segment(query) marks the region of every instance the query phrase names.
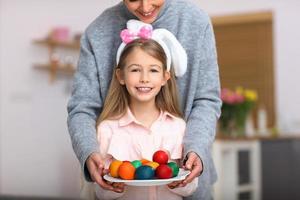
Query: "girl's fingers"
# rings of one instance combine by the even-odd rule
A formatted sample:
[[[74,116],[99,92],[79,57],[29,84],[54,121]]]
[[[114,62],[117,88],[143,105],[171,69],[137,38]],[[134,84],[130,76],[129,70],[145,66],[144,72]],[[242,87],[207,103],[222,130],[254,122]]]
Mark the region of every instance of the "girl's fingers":
[[[103,175],[105,175],[109,173],[109,169],[103,169]]]
[[[124,192],[124,183],[113,183],[112,186],[114,187],[114,191],[120,193]]]
[[[173,189],[180,186],[182,182],[183,181],[175,181],[169,184],[168,185],[169,188],[172,189]]]
[[[113,187],[121,189],[124,188],[124,183],[115,183],[114,182]]]
[[[105,182],[109,185],[113,185],[115,183],[108,181]]]

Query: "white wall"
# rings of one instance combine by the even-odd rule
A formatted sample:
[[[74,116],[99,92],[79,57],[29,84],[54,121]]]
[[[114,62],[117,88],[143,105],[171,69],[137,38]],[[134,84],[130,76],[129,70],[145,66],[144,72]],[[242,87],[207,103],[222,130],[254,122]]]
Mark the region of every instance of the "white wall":
[[[2,144],[3,142],[1,129],[2,125],[1,120],[1,112],[2,114],[1,105],[1,98],[2,94],[1,85],[1,78],[0,79],[0,179],[1,181],[2,179],[2,174],[1,176],[2,169],[1,162],[2,164],[2,159],[3,151]],[[2,24],[2,18],[3,20],[2,12],[3,14],[2,7],[2,0],[0,0],[0,77],[3,77],[2,76],[2,59],[3,61],[2,54],[2,49],[3,49],[1,44],[2,44],[3,39],[2,38],[2,30],[1,32]],[[0,193],[1,193],[2,184],[0,180]]]
[[[81,31],[105,8],[120,1],[118,0],[103,1],[95,0],[62,0],[58,1],[34,0],[0,0],[0,149],[0,194],[58,196],[71,197],[78,197],[79,189],[79,181],[77,175],[79,171],[79,166],[72,150],[66,124],[66,104],[70,94],[68,88],[71,80],[60,78],[50,86],[48,79],[48,73],[32,70],[32,63],[39,61],[46,61],[47,51],[42,47],[38,47],[31,44],[32,39],[46,35],[50,27],[57,25],[67,25],[74,31]],[[300,28],[298,20],[300,16],[298,12],[300,4],[297,0],[288,0],[284,1],[276,0],[193,0],[211,15],[219,15],[247,11],[253,11],[269,9],[273,10],[275,14],[275,48],[276,96],[279,126],[285,132],[300,133],[300,91],[297,87],[300,62],[298,58],[300,53]]]
[[[79,164],[73,153],[66,125],[67,112],[66,105],[70,94],[68,88],[71,80],[59,79],[51,85],[48,80],[48,73],[32,69],[32,64],[40,61],[47,62],[47,51],[45,47],[32,45],[31,39],[46,36],[49,29],[56,25],[67,25],[74,31],[81,31],[97,16],[102,12],[104,8],[114,4],[119,1],[76,0],[44,1],[38,0],[1,0],[1,19],[0,23],[1,35],[1,55],[0,78],[1,94],[0,103],[1,162],[0,178],[1,182],[0,193],[4,194],[25,195],[78,197],[79,191]]]

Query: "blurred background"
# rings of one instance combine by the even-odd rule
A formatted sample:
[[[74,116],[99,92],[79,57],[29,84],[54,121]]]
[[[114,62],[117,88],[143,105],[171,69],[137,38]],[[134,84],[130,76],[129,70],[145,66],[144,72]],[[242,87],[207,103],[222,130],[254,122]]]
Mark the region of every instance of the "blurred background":
[[[66,124],[67,115],[66,106],[70,96],[72,79],[79,52],[78,39],[87,26],[105,9],[116,4],[120,0],[62,0],[58,1],[40,0],[0,0],[0,199],[9,196],[19,197],[62,198],[76,199],[80,197],[80,166],[73,152]],[[218,131],[217,138],[212,150],[219,175],[219,179],[214,188],[215,199],[258,199],[300,199],[299,189],[300,181],[299,169],[300,165],[300,91],[298,87],[300,71],[300,25],[299,18],[300,0],[191,0],[211,16],[216,37],[222,88],[234,90],[238,87],[254,90],[256,94],[255,104],[249,112],[242,134]]]

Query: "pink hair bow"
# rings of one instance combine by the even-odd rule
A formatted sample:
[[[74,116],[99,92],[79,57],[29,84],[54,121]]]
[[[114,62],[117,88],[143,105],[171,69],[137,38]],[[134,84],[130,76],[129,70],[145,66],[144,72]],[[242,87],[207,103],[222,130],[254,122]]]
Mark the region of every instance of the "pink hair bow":
[[[146,39],[150,39],[152,35],[152,27],[147,26],[143,26],[141,29],[136,32],[134,32],[128,29],[125,29],[121,31],[120,36],[122,40],[126,45],[135,39],[139,38]]]

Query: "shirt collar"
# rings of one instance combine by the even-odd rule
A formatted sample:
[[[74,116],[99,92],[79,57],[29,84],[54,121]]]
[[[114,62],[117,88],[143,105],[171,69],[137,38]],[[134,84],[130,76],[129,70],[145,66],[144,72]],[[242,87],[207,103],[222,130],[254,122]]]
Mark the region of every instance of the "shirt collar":
[[[173,119],[177,118],[177,117],[166,111],[162,111],[161,109],[160,115],[158,119],[158,120],[162,121],[166,121],[168,118]]]
[[[137,124],[142,125],[135,117],[131,111],[130,108],[127,108],[127,110],[125,114],[119,119],[119,126],[126,126],[132,123],[136,123]],[[168,119],[169,118],[173,119],[177,117],[173,115],[166,111],[162,111],[161,109],[160,114],[157,120],[155,121],[164,121]]]
[[[119,126],[126,126],[133,122],[139,124],[140,124],[136,119],[132,113],[130,109],[131,108],[127,108],[127,110],[125,114],[119,119]]]

